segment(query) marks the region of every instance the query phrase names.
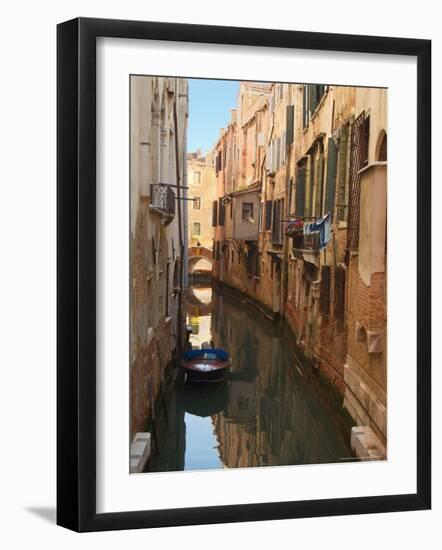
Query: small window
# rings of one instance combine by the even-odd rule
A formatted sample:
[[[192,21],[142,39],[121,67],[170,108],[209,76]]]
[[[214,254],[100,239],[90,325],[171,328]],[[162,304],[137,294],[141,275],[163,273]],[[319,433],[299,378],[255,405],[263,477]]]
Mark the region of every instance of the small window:
[[[200,323],[199,321],[199,317],[195,316],[191,317],[190,318],[190,325],[192,330],[192,334],[194,335],[198,335],[199,333],[199,327]]]
[[[192,235],[193,237],[198,236],[200,236],[201,229],[201,225],[200,222],[193,222],[192,227]]]
[[[194,184],[196,185],[200,185],[201,183],[201,172],[197,171],[195,171],[194,174]]]
[[[198,209],[198,211],[201,207],[201,197],[194,197],[193,200],[193,209]]]
[[[253,203],[244,202],[242,205],[242,220],[245,221],[254,223],[253,222]]]

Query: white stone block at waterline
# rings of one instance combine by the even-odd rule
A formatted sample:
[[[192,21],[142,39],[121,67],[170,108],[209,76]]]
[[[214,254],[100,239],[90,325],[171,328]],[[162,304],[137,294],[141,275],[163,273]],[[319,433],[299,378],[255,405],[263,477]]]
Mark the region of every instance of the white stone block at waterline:
[[[130,473],[141,473],[143,470],[146,463],[149,458],[151,451],[151,434],[148,432],[137,432],[131,444],[130,451]]]

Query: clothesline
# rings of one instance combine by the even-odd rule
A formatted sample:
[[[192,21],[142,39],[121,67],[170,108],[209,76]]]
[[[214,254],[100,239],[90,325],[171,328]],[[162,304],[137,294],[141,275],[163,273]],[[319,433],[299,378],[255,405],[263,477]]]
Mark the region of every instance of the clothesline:
[[[299,217],[287,219],[281,220],[280,224],[281,223],[288,222],[293,222],[297,220],[297,219],[304,220],[312,220],[319,219],[315,216],[306,216],[302,217]]]
[[[290,237],[297,237],[303,235],[310,235],[315,233],[319,233],[319,248],[322,250],[331,239],[331,219],[329,211],[328,213],[312,222],[308,223],[303,222],[306,218],[296,218],[295,220],[291,220],[288,224],[285,231],[286,235]]]

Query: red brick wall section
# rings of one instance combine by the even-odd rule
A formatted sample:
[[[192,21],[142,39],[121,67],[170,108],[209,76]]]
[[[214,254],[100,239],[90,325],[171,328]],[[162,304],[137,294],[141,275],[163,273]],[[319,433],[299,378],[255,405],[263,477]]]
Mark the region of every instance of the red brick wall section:
[[[151,264],[148,254],[152,252],[148,242],[145,218],[147,208],[147,204],[140,208],[137,221],[135,237],[131,244],[132,264],[131,281],[132,285],[131,298],[131,344],[130,357],[131,361],[130,374],[130,425],[131,437],[138,431],[145,431],[146,427],[153,415],[154,405],[163,381],[165,370],[170,363],[171,357],[170,342],[171,344],[170,324],[161,319],[149,337],[149,327],[148,308],[147,284],[149,268]]]
[[[349,333],[348,352],[357,363],[366,370],[368,375],[373,378],[386,392],[386,356],[387,352],[386,345],[386,278],[385,273],[373,273],[371,280],[371,286],[366,286],[359,275],[358,266],[358,255],[350,257],[348,292],[348,321]],[[368,330],[382,330],[384,334],[384,349],[382,353],[368,354],[366,342],[358,342],[356,336],[356,322]]]
[[[145,430],[148,423],[154,416],[154,408],[157,398],[162,386],[167,370],[171,365],[171,355],[169,347],[170,337],[170,324],[163,321],[156,327],[152,338],[148,345],[140,349],[135,362],[132,364],[130,374],[130,401],[131,423],[130,427],[131,437],[137,432]]]
[[[358,273],[358,255],[350,256],[350,261],[346,275],[346,295],[345,306],[346,312],[343,323],[336,320],[334,312],[334,269],[331,269],[330,300],[330,309],[328,315],[313,314],[305,305],[296,306],[295,269],[288,268],[288,291],[284,314],[289,325],[296,336],[298,344],[303,351],[337,388],[343,394],[345,389],[344,378],[344,367],[348,352],[385,391],[386,387],[386,348],[381,354],[368,354],[367,345],[356,341],[355,332],[356,321],[362,324],[366,330],[380,329],[386,331],[386,277],[384,273],[373,273],[370,287],[365,286]],[[232,264],[230,247],[229,260],[224,267],[224,281],[271,309],[273,304],[273,281],[271,277],[271,261],[267,254],[263,253],[261,259],[261,276],[259,282],[249,277],[243,262],[238,263],[238,256],[235,248],[234,253],[234,260]],[[346,231],[337,233],[336,244],[336,256],[332,264],[342,263]],[[218,275],[218,262],[215,262],[214,276]],[[326,253],[332,254],[331,246]]]

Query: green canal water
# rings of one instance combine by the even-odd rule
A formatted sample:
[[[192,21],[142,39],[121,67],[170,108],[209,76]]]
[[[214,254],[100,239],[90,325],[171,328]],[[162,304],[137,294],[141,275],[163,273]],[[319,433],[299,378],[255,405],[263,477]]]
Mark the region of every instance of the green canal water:
[[[176,370],[161,397],[153,432],[154,448],[145,471],[167,471],[327,463],[353,460],[350,444],[351,421],[342,406],[342,399],[321,375],[304,360],[296,347],[293,335],[285,326],[277,326],[235,293],[207,284],[194,284],[188,291],[186,319],[192,330],[190,341],[193,347],[200,347],[202,342],[210,342],[213,346],[225,349],[230,355],[232,366],[226,382],[202,386],[186,383]]]

